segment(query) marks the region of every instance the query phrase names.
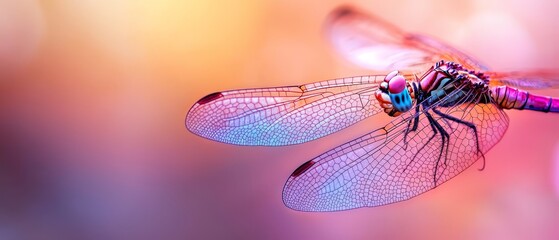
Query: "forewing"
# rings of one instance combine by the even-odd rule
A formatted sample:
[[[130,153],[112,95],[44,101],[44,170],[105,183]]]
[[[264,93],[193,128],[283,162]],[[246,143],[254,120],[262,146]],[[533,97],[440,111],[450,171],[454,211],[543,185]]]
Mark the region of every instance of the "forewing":
[[[498,72],[490,72],[485,74],[489,76],[490,81],[490,85],[495,86],[507,85],[512,87],[519,88],[527,90],[544,89],[554,89],[559,88],[559,70],[535,70],[534,71],[530,71]]]
[[[407,112],[384,127],[326,152],[302,165],[289,177],[284,188],[283,197],[285,205],[295,210],[308,211],[334,211],[383,205],[406,200],[432,189],[452,178],[470,166],[501,139],[508,126],[508,118],[503,111],[493,103],[487,104],[463,104],[449,108],[438,107],[438,109],[456,118],[474,124],[477,132],[479,148],[478,152],[474,130],[468,126],[446,119],[442,119],[432,111],[428,111],[434,118],[451,136],[446,149],[440,134],[434,135],[433,128],[426,116],[425,112],[420,113],[417,131],[410,132],[405,138],[405,132],[414,114]]]
[[[408,70],[415,73],[424,71],[440,60],[452,61],[461,64],[471,70],[487,70],[484,66],[474,59],[444,43],[431,37],[417,34],[406,33],[395,26],[371,14],[367,14],[348,6],[344,6],[335,10],[326,21],[326,34],[338,51],[352,62],[363,67],[377,71]]]
[[[375,98],[374,93],[385,76],[378,75],[336,79],[299,86],[253,89],[238,90],[213,93],[199,100],[190,110],[186,118],[186,125],[189,130],[198,135],[220,142],[243,145],[255,145],[274,146],[296,144],[319,138],[338,131],[381,111],[379,104]],[[412,76],[406,76],[410,81]]]

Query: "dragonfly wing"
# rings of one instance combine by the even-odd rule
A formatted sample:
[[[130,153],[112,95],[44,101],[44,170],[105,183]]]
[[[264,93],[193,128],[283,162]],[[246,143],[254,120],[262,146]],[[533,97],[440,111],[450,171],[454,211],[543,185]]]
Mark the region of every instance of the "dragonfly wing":
[[[326,22],[326,34],[336,49],[345,57],[356,64],[369,69],[380,71],[406,70],[416,68],[419,70],[425,70],[431,63],[432,54],[416,48],[405,43],[406,34],[398,28],[383,20],[374,16],[359,12],[351,7],[341,7],[334,11],[330,16]]]
[[[408,44],[415,46],[420,49],[425,49],[425,51],[432,53],[431,61],[432,60],[436,61],[443,60],[454,62],[460,64],[466,68],[471,70],[482,71],[487,71],[488,69],[484,64],[453,47],[441,41],[429,36],[418,34],[408,34],[407,39]]]
[[[326,152],[302,165],[290,176],[285,185],[283,193],[284,204],[292,209],[304,211],[334,211],[383,205],[406,200],[432,189],[452,178],[470,166],[501,139],[508,126],[508,117],[495,103],[487,104],[464,104],[447,108],[434,106],[443,113],[473,124],[475,129],[448,119],[444,119],[430,110],[424,110],[417,114],[409,112],[394,120],[386,126]],[[433,127],[427,117],[428,113],[449,133],[449,140],[443,140],[440,134],[434,134]],[[408,127],[413,126],[412,120],[416,115],[420,117],[417,129],[406,134]],[[478,140],[479,152],[476,146],[476,130]]]
[[[337,79],[298,86],[239,90],[221,92],[211,94],[199,100],[190,110],[186,118],[186,126],[192,133],[220,142],[243,145],[252,145],[275,146],[297,144],[316,139],[340,130],[377,113],[382,110],[374,96],[374,93],[385,76],[373,75]],[[410,81],[413,76],[406,76]]]
[[[456,62],[472,70],[486,70],[484,66],[474,59],[444,43],[433,38],[417,34],[406,33],[395,26],[373,15],[361,12],[351,7],[345,6],[334,10],[326,22],[326,35],[341,54],[354,63],[360,66],[377,71],[408,70],[415,73],[423,71],[439,61],[444,60]]]
[[[512,72],[490,72],[485,74],[489,76],[490,81],[490,85],[495,86],[507,85],[512,87],[519,88],[527,90],[559,88],[559,70],[534,70],[536,71]]]

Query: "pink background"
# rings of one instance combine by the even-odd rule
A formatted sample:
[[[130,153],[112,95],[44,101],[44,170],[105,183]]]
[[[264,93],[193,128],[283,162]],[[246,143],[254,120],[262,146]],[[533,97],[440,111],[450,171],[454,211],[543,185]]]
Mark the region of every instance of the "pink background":
[[[207,93],[230,89],[300,84],[339,77],[371,73],[352,65],[338,55],[320,33],[323,21],[331,10],[348,1],[318,0],[173,1],[169,0],[71,1],[0,0],[0,140],[0,239],[408,239],[550,239],[559,237],[559,115],[509,110],[510,127],[501,142],[487,154],[486,169],[480,173],[481,162],[435,190],[408,201],[387,206],[332,213],[301,213],[285,208],[281,200],[281,190],[286,179],[296,167],[313,157],[385,123],[386,118],[373,119],[350,129],[310,143],[286,147],[241,147],[212,142],[192,134],[184,128],[184,117],[190,106]],[[352,5],[376,14],[405,29],[433,35],[473,55],[495,70],[511,70],[541,68],[559,68],[559,3],[555,1],[420,1],[405,0],[383,1],[356,1]],[[559,97],[559,90],[533,92]]]

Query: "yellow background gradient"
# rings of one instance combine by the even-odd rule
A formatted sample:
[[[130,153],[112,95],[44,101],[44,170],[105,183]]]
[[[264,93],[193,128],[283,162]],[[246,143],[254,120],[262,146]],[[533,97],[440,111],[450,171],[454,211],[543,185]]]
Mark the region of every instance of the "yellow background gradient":
[[[386,123],[387,118],[370,119],[349,129],[310,143],[286,147],[246,147],[221,144],[195,136],[184,128],[184,118],[190,106],[208,93],[230,89],[300,84],[339,77],[368,74],[372,72],[352,65],[336,53],[322,33],[323,21],[330,11],[343,4],[349,4],[380,16],[406,30],[433,35],[473,55],[495,70],[516,70],[542,68],[558,68],[559,2],[548,0],[518,1],[446,1],[440,0],[422,1],[402,0],[386,1],[292,0],[192,1],[164,0],[70,1],[0,0],[0,136],[2,141],[0,155],[0,239],[414,239],[551,239],[559,237],[557,222],[559,214],[559,115],[509,110],[510,124],[507,134],[486,156],[486,169],[480,172],[481,162],[435,190],[408,201],[382,207],[332,213],[300,213],[286,208],[281,201],[282,185],[295,168],[312,157]],[[559,96],[555,89],[534,93]]]

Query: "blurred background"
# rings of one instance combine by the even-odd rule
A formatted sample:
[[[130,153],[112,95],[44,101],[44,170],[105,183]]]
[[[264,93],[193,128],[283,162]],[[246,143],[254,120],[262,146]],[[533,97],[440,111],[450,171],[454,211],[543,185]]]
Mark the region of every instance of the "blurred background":
[[[301,84],[340,77],[372,73],[353,65],[337,54],[322,34],[322,24],[329,12],[345,3],[376,14],[408,31],[425,33],[443,40],[476,57],[495,70],[516,70],[540,68],[559,68],[559,14],[559,2],[550,0],[416,1],[314,0],[301,2],[293,0],[193,1],[164,0],[70,1],[0,0],[0,239],[414,239],[553,239],[559,237],[559,115],[509,110],[510,125],[506,136],[486,156],[486,169],[480,173],[481,161],[445,185],[411,200],[387,206],[332,213],[301,213],[286,208],[281,201],[282,185],[296,167],[319,154],[385,123],[373,120],[317,141],[290,147],[246,147],[221,144],[195,136],[184,128],[184,118],[191,105],[208,93],[230,89]],[[559,97],[559,90],[534,92]]]

